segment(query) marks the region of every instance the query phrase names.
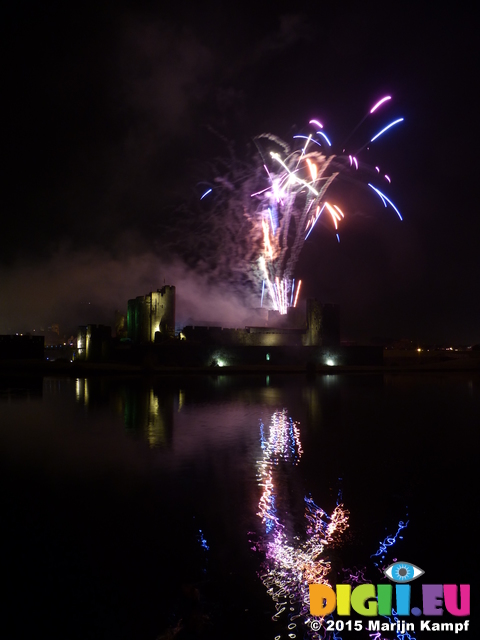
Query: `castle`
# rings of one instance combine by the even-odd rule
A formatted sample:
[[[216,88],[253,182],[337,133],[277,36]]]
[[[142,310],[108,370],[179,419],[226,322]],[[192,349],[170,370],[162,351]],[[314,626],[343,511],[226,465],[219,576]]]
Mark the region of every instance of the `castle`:
[[[340,344],[339,317],[339,309],[337,305],[319,303],[316,299],[308,299],[306,305],[306,314],[295,308],[289,308],[285,317],[274,311],[268,312],[268,326],[247,326],[243,328],[227,328],[207,326],[187,326],[182,331],[182,335],[188,342],[224,346],[261,346],[265,347],[286,346],[298,347],[305,346],[332,346]],[[127,336],[133,343],[140,344],[160,342],[175,336],[175,286],[165,285],[160,289],[128,301],[127,324]]]
[[[287,314],[281,316],[278,311],[252,310],[252,325],[241,328],[226,328],[210,326],[186,326],[175,338],[175,286],[165,285],[160,289],[128,301],[126,336],[117,333],[117,344],[110,341],[110,327],[91,325],[79,329],[77,359],[94,360],[112,359],[117,362],[134,364],[143,363],[151,368],[158,366],[189,368],[217,366],[303,366],[373,365],[381,364],[383,360],[383,348],[356,346],[344,347],[340,345],[339,306],[332,304],[323,304],[314,299],[308,299],[303,307],[289,308]]]

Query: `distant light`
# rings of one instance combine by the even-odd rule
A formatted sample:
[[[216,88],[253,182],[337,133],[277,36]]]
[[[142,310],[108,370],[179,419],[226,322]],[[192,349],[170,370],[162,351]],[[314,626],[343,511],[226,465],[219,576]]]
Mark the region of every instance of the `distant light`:
[[[321,128],[323,128],[323,125],[317,120],[311,120],[310,119],[309,124],[314,124],[318,125]]]
[[[205,192],[200,198],[201,201],[204,197],[205,197],[210,193],[212,192],[212,188],[211,188]]]
[[[221,367],[225,366],[225,362],[221,360],[217,360],[217,366]]]
[[[417,352],[421,352],[423,350],[421,348],[417,348]]]
[[[335,362],[332,358],[328,358],[325,362],[326,365],[329,366],[335,366]]]
[[[269,361],[270,361],[270,355],[268,352],[266,355],[266,360]]]

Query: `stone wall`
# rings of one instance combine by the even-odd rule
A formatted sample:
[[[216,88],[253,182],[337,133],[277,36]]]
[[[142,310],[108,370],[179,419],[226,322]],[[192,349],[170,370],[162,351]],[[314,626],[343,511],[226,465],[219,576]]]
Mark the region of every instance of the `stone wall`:
[[[127,333],[129,338],[135,343],[154,343],[157,333],[163,338],[173,337],[175,333],[175,286],[166,285],[155,291],[128,301],[127,316]]]

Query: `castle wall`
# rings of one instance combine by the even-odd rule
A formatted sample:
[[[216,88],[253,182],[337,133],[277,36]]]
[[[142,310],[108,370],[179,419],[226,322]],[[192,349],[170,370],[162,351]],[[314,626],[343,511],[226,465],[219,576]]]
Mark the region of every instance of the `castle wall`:
[[[295,309],[285,316],[281,316],[276,312],[269,312],[269,324],[275,326],[265,327],[247,327],[243,329],[227,329],[219,327],[200,326],[196,327],[189,326],[184,328],[182,332],[188,341],[204,344],[224,346],[291,347],[338,346],[340,342],[339,313],[339,305],[327,304],[322,304],[313,299],[308,299],[306,310],[306,316]]]
[[[188,341],[196,342],[202,344],[225,346],[241,346],[246,347],[250,346],[255,347],[302,346],[303,342],[303,331],[295,329],[281,329],[258,327],[248,327],[244,329],[226,329],[219,327],[204,327],[206,326],[193,327],[189,326],[184,328],[182,332]]]
[[[111,327],[103,325],[87,325],[78,327],[77,340],[77,344],[76,359],[90,361],[102,361],[108,359],[111,343]]]
[[[340,343],[340,308],[338,304],[321,304],[322,314],[321,339],[321,345],[326,346],[338,346]]]
[[[174,337],[175,333],[175,286],[164,285],[164,287],[150,294],[151,298],[150,333],[149,342],[155,342],[155,333],[159,331],[162,336],[170,337]]]
[[[156,334],[159,333],[161,337],[173,337],[175,332],[175,286],[164,285],[165,286],[144,296],[139,296],[128,301],[127,320],[127,335],[133,342],[138,343],[154,342],[156,339]]]
[[[322,327],[322,313],[321,304],[315,299],[307,299],[307,329],[304,338],[304,346],[318,346],[322,344],[322,337],[321,333]]]
[[[335,304],[327,304],[321,303],[315,299],[307,299],[307,328],[304,338],[304,346],[338,346],[340,343],[340,319],[339,306]]]

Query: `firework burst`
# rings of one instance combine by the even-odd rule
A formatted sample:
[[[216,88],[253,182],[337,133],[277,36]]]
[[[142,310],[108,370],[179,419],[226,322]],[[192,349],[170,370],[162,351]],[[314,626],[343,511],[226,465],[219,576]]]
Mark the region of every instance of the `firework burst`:
[[[228,260],[237,255],[237,271],[242,271],[261,297],[261,304],[286,314],[289,307],[296,306],[302,281],[295,281],[294,272],[302,247],[321,217],[325,218],[340,242],[339,230],[346,216],[336,201],[326,197],[330,187],[341,175],[350,176],[357,173],[371,175],[391,183],[391,177],[382,174],[379,167],[370,168],[359,161],[358,156],[368,144],[373,143],[388,131],[401,123],[404,118],[398,118],[384,126],[360,149],[353,153],[338,155],[332,152],[332,143],[320,120],[312,119],[308,124],[307,135],[300,134],[294,135],[292,145],[270,133],[260,134],[254,140],[260,161],[254,162],[253,171],[243,167],[241,172],[230,171],[225,175],[216,177],[213,183],[206,186],[200,198],[203,203],[213,202],[213,209],[217,208],[223,224],[233,233],[237,247],[230,252]],[[386,194],[370,181],[366,184],[380,199],[385,207],[390,206],[402,220],[400,211]],[[369,117],[375,117],[392,98],[386,95],[372,107],[354,131]],[[246,223],[249,227],[248,237],[244,234]],[[242,247],[242,257],[237,251]]]

